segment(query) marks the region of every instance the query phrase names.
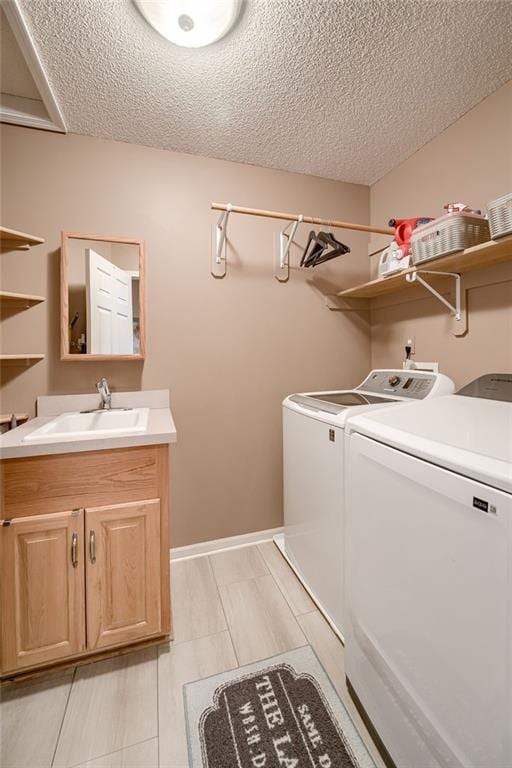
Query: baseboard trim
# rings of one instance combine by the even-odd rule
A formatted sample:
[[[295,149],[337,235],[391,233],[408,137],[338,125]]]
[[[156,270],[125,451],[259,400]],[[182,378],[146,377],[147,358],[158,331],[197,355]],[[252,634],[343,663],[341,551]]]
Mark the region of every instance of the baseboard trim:
[[[207,541],[185,546],[173,548],[170,551],[171,561],[195,558],[210,554],[215,552],[249,546],[259,543],[271,540],[278,534],[283,532],[283,528],[279,527],[220,539]]]

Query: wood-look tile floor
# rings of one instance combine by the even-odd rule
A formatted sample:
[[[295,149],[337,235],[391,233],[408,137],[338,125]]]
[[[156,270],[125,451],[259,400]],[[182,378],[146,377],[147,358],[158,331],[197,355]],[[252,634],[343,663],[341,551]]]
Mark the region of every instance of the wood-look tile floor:
[[[182,691],[183,684],[222,672],[308,644],[312,646],[345,704],[379,768],[383,765],[348,695],[345,684],[343,647],[272,542],[172,563],[173,618],[175,639],[170,643],[63,671],[22,683],[12,683],[0,689],[0,768],[188,768],[187,749]]]

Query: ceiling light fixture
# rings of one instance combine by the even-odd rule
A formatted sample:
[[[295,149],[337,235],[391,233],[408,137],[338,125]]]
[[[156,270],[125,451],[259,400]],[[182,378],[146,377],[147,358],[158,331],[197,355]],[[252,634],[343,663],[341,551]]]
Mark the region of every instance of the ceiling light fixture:
[[[215,42],[223,37],[234,25],[240,10],[241,0],[134,0],[135,4],[148,22],[162,35],[176,45],[188,47],[202,47]]]

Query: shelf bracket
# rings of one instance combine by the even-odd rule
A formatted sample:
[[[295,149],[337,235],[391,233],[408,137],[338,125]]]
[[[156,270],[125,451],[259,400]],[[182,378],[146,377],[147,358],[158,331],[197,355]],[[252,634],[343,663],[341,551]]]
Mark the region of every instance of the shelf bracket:
[[[457,324],[453,331],[455,336],[460,336],[465,334],[467,330],[467,323],[465,301],[463,303],[463,296],[461,284],[461,275],[457,273],[428,270],[417,270],[413,272],[405,275],[407,282],[411,283],[418,282],[434,296],[439,301],[447,307]],[[449,301],[427,281],[423,279],[422,275],[431,275],[439,277],[452,277],[455,281],[455,306]]]
[[[411,283],[418,282],[422,285],[429,291],[441,302],[447,307],[454,316],[457,321],[461,321],[461,276],[457,273],[442,272],[425,270],[418,270],[406,275],[406,281]],[[421,277],[422,274],[426,274],[438,276],[449,276],[455,278],[455,286],[456,302],[454,306],[440,293]]]
[[[301,213],[293,223],[291,222],[278,234],[279,242],[279,264],[274,276],[279,282],[283,283],[288,282],[290,266],[289,261],[289,256],[290,248],[299,225],[305,219]],[[291,232],[287,232],[291,225]]]
[[[225,277],[227,273],[227,255],[226,251],[227,239],[227,227],[230,213],[233,207],[232,204],[228,203],[224,212],[220,215],[215,228],[215,234],[214,251],[212,260],[211,273],[214,278],[221,279]]]

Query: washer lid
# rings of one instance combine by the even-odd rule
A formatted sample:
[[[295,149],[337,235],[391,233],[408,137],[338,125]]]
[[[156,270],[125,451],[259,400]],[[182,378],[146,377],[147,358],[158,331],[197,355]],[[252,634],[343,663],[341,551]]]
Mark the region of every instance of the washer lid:
[[[289,400],[303,406],[316,410],[320,410],[330,413],[337,414],[348,408],[364,405],[389,403],[396,402],[395,398],[365,394],[353,390],[349,391],[342,391],[307,394],[297,394],[289,396]]]
[[[400,404],[391,409],[348,417],[346,427],[347,434],[357,432],[408,453],[506,491],[512,494],[512,403],[454,395],[449,395],[416,403]]]

